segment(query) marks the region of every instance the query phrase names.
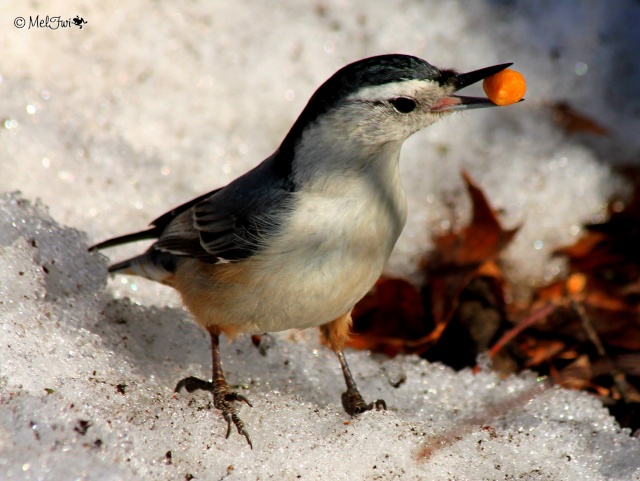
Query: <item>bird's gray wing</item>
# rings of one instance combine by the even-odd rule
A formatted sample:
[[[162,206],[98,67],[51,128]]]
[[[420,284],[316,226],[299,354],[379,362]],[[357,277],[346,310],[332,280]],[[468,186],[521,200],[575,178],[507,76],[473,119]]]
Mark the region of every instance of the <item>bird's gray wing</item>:
[[[159,239],[151,248],[181,256],[194,257],[206,262],[237,261],[250,257],[261,249],[271,236],[275,234],[281,226],[290,209],[292,188],[287,178],[277,174],[268,159],[251,171],[182,212],[167,225]]]
[[[149,239],[158,239],[170,224],[180,215],[205,199],[212,196],[222,189],[218,189],[193,199],[175,208],[152,221],[149,228],[143,231],[136,232],[112,238],[94,245],[89,248],[90,251],[98,250],[137,241]]]

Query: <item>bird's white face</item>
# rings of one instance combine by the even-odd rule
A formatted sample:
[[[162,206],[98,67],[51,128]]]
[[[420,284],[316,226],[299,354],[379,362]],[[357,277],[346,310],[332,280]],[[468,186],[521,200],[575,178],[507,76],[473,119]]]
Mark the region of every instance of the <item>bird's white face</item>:
[[[449,112],[441,109],[453,100],[450,96],[456,89],[452,86],[444,86],[434,81],[413,79],[387,83],[382,85],[364,87],[358,90],[337,104],[335,108],[323,114],[306,128],[297,149],[297,157],[294,169],[300,178],[310,178],[314,172],[331,171],[342,173],[349,170],[359,170],[374,163],[376,158],[385,164],[398,156],[402,143],[412,134],[432,124]]]
[[[432,80],[417,80],[413,79],[394,82],[378,86],[371,86],[363,88],[353,94],[334,112],[330,113],[328,121],[340,124],[340,129],[352,139],[356,139],[364,145],[379,145],[391,142],[402,142],[414,133],[432,124],[449,111],[440,109],[449,102],[450,96],[456,89],[452,86],[444,86]]]

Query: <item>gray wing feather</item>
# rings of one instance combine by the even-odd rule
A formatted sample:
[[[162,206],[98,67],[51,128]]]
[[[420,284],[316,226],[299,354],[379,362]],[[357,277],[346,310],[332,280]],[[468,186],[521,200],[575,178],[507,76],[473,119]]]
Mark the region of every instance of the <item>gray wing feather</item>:
[[[195,257],[207,262],[235,261],[247,258],[259,251],[267,239],[277,232],[286,217],[290,207],[292,186],[288,179],[276,174],[269,158],[257,167],[193,206],[176,217],[167,227],[152,248],[180,256]]]

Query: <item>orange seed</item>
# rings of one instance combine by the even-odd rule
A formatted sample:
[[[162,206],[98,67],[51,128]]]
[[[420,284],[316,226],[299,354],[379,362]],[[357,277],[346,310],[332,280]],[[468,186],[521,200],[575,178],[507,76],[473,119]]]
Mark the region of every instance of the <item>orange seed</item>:
[[[483,88],[489,99],[497,105],[502,106],[509,105],[518,102],[524,97],[526,90],[526,82],[524,76],[520,73],[514,70],[509,69],[505,69],[492,76],[485,78],[483,82]]]

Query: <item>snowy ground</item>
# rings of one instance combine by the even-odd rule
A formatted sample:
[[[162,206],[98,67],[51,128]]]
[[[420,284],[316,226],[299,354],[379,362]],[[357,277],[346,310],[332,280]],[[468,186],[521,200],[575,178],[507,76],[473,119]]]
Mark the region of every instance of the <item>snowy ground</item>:
[[[408,358],[389,360],[352,352],[349,359],[367,398],[385,398],[391,410],[350,420],[337,405],[343,386],[337,361],[317,343],[315,332],[277,334],[265,357],[244,338],[222,350],[230,381],[241,385],[255,406],[240,408],[256,447],[251,452],[239,435],[224,441],[224,423],[203,394],[172,394],[174,383],[186,375],[208,375],[208,342],[167,288],[123,277],[107,283],[104,257],[86,254],[86,244],[140,228],[170,207],[230,181],[272,152],[315,88],[343,64],[365,56],[391,52],[416,54],[439,66],[470,70],[510,60],[529,80],[525,104],[455,116],[411,138],[403,151],[404,181],[410,197],[411,216],[390,268],[410,275],[415,257],[428,247],[428,231],[460,222],[467,214],[460,188],[459,169],[466,167],[510,225],[524,224],[506,259],[513,280],[523,286],[543,282],[560,271],[562,265],[546,260],[550,248],[574,241],[583,222],[601,218],[607,198],[624,187],[608,165],[638,158],[640,117],[638,57],[640,6],[634,1],[447,2],[410,0],[393,2],[338,1],[312,2],[190,2],[183,5],[145,1],[122,5],[78,1],[0,3],[0,192],[22,191],[23,195],[3,195],[0,207],[0,479],[273,479],[640,479],[640,442],[619,429],[598,402],[583,394],[539,387],[532,375],[501,380],[486,372],[475,376]],[[558,132],[543,104],[547,100],[567,100],[614,131],[608,139],[567,138]],[[84,28],[28,28],[34,16],[84,17]],[[124,247],[108,252],[114,260],[134,251]],[[25,28],[13,27],[16,17],[25,17]],[[49,208],[33,207],[36,198]]]

